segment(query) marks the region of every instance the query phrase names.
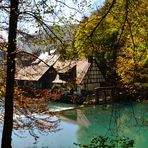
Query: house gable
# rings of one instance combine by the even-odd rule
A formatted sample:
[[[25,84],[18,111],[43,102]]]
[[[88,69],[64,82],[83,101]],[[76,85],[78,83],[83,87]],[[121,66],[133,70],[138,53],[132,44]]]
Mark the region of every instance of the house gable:
[[[100,86],[100,82],[101,83],[105,82],[105,80],[101,72],[97,63],[94,59],[90,61],[86,60],[82,60],[74,61],[69,62],[69,65],[65,63],[56,64],[56,66],[54,66],[55,68],[58,64],[58,70],[57,68],[58,73],[56,79],[52,82],[55,83],[71,83],[79,85],[77,86],[82,86],[82,89],[90,90],[94,90],[95,88]],[[62,66],[64,67],[60,66],[61,65],[67,65],[66,67]]]
[[[84,89],[90,90],[94,90],[95,88],[100,86],[101,83],[105,82],[105,80],[98,66],[98,65],[95,60],[91,60],[93,61],[90,63],[88,61],[89,65],[88,67],[87,65],[87,71],[86,71],[84,76],[81,82],[81,86],[82,85]]]

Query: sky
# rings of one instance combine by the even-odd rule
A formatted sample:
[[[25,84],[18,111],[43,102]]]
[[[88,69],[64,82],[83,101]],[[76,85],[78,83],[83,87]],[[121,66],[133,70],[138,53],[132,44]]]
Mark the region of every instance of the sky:
[[[94,11],[103,5],[103,2],[106,0],[65,0],[65,2],[69,7],[65,6],[67,7],[58,6],[62,9],[62,13],[61,14],[59,10],[59,17],[63,18],[66,17],[67,19],[67,20],[71,18],[71,15],[74,20],[73,21],[77,20],[80,21],[84,16],[88,16]],[[36,32],[35,26],[34,24],[36,23],[29,22],[31,23],[27,22],[29,23],[19,23],[19,28],[23,28],[24,27],[28,29],[29,27],[29,33],[33,33]],[[0,36],[1,36],[7,40],[7,32],[3,31],[2,30],[0,27]],[[56,15],[55,18],[53,17],[47,19],[45,18],[47,20],[49,19],[51,21],[55,21],[56,19]],[[81,11],[81,15],[80,13],[75,11],[74,9],[76,9],[80,11]],[[0,16],[1,18],[3,14],[0,11]],[[75,5],[73,2],[73,1],[77,1]],[[55,0],[53,0],[53,3],[51,4],[54,4]],[[72,9],[68,8],[70,7],[74,8]],[[60,0],[63,1],[64,3],[64,0]],[[57,11],[58,13],[58,10]]]
[[[95,10],[99,8],[97,7],[101,7],[105,1],[106,0],[90,0],[90,3],[92,3],[90,10],[87,11],[93,12]]]
[[[89,16],[91,13],[92,12],[97,9],[102,6],[105,0],[77,0],[77,3],[75,4],[71,1],[75,1],[73,0],[66,0],[66,4],[74,8],[76,8],[76,9],[81,11],[82,13],[82,15]],[[69,14],[74,12],[71,8],[71,10],[66,7],[65,8],[65,13],[68,17]],[[76,17],[81,19],[80,15],[78,12]],[[84,9],[81,9],[81,5],[83,8]]]

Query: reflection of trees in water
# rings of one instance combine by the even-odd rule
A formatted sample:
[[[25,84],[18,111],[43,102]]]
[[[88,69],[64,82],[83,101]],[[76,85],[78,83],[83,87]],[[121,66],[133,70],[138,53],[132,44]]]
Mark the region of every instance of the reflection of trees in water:
[[[93,138],[95,136],[105,134],[106,125],[109,123],[110,112],[111,112],[110,106],[108,106],[108,109],[104,108],[101,107],[103,106],[95,106],[93,107],[84,108],[83,111],[83,112],[89,121],[90,122],[90,126],[86,128],[87,127],[80,127],[78,131],[77,130],[77,134],[78,142],[81,143],[87,143],[91,142],[89,140]]]
[[[24,130],[28,131],[30,135],[34,137],[35,138],[35,142],[39,137],[39,134],[46,135],[50,133],[51,132],[56,132],[60,129],[58,128],[59,124],[60,120],[59,120],[55,117],[55,113],[48,111],[47,105],[42,103],[43,104],[37,103],[28,104],[17,102],[15,102],[14,106],[13,125],[13,133],[19,137],[23,137],[23,133],[20,134],[19,131]],[[1,106],[1,115],[0,120],[1,118],[1,124],[3,124],[3,113],[2,113],[4,109],[3,110],[4,105],[3,105],[4,103],[2,99],[0,104]]]
[[[79,125],[80,127],[77,132],[78,143],[85,144],[90,143],[90,141],[93,137],[103,135],[101,136],[106,136],[114,138],[119,137],[123,135],[128,137],[138,142],[136,143],[147,143],[146,138],[148,135],[148,110],[146,102],[145,104],[122,104],[102,105],[86,107],[70,111],[66,111],[62,114],[58,114],[64,116],[67,122],[72,122]],[[18,132],[22,130],[28,130],[30,134],[34,137],[36,143],[39,137],[39,134],[43,134],[46,135],[51,132],[55,132],[59,130],[58,126],[60,121],[53,117],[55,114],[48,111],[46,104],[38,104],[40,103],[28,104],[20,103],[16,102],[14,110],[15,111],[14,116],[14,133],[23,138],[23,134]],[[1,124],[3,117],[1,113]],[[1,106],[3,106],[3,101],[1,101]],[[0,108],[2,113],[4,108]]]
[[[92,138],[96,136],[107,136],[112,138],[123,137],[121,136],[126,136],[140,142],[142,142],[138,139],[143,137],[143,143],[147,143],[146,138],[144,138],[144,136],[148,136],[148,133],[146,129],[148,128],[147,120],[148,120],[147,104],[127,104],[129,105],[122,104],[124,105],[118,104],[111,104],[113,105],[102,106],[98,106],[95,108],[87,108],[82,111],[90,122],[90,126],[86,128],[81,126],[77,132],[78,143],[84,144],[89,143]]]

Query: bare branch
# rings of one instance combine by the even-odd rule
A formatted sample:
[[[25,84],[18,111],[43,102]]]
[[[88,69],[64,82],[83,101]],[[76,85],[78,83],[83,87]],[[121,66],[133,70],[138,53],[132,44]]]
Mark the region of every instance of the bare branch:
[[[95,31],[98,27],[108,14],[110,12],[114,5],[116,1],[117,0],[113,0],[112,3],[109,8],[107,12],[103,15],[101,19],[95,27],[89,36],[92,36],[93,35]]]
[[[76,11],[80,13],[81,15],[81,12],[77,9],[73,7],[68,6],[66,3],[58,0],[55,1],[58,2],[64,5],[68,8]]]
[[[33,54],[26,52],[27,55],[28,53],[28,55],[36,58],[37,59],[38,59],[46,65],[46,66],[51,67],[51,66],[47,64],[44,60],[41,59],[37,56]],[[17,51],[17,53],[21,53],[23,51]],[[53,56],[52,59],[54,56],[53,54]]]
[[[53,31],[52,29],[50,29],[50,27],[48,25],[39,18],[38,18],[38,16],[34,13],[33,12],[29,12],[29,11],[24,12],[24,14],[26,14],[29,15],[33,17],[38,21],[38,23],[40,23],[41,26],[42,26],[43,29],[44,29],[44,31],[47,33],[48,36],[50,36],[53,40],[56,40],[51,36],[51,34],[49,34],[49,32],[47,30],[48,29],[64,45],[62,41],[62,39],[59,38]],[[47,28],[47,29],[46,28]]]
[[[128,0],[126,0],[125,9],[125,18],[123,24],[121,28],[121,33],[118,40],[118,44],[120,42],[124,29],[126,23],[128,19],[128,15],[129,11],[128,8],[129,10],[129,5]]]

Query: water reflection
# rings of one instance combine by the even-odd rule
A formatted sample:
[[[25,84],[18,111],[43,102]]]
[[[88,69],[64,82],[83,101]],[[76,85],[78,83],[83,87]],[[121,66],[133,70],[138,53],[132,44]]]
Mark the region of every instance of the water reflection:
[[[85,144],[90,142],[90,141],[93,137],[101,135],[103,136],[105,135],[110,137],[113,138],[119,137],[126,136],[136,141],[136,145],[134,145],[138,148],[140,147],[145,148],[146,148],[148,144],[147,138],[145,137],[148,137],[148,132],[147,127],[148,129],[148,124],[146,124],[148,120],[148,110],[147,106],[148,104],[130,104],[126,105],[112,104],[113,105],[101,106],[95,106],[85,107],[85,108],[69,112],[65,112],[64,115],[65,118],[60,118],[62,119],[67,122],[67,121],[79,125],[79,127],[77,131],[76,132],[77,139],[77,143]]]
[[[54,148],[74,148],[77,147],[73,145],[74,142],[84,144],[89,143],[92,138],[98,135],[104,135],[112,137],[112,138],[120,136],[127,136],[135,141],[136,143],[135,147],[137,148],[141,147],[146,148],[148,144],[147,138],[148,136],[148,104],[131,104],[125,105],[113,104],[107,105],[89,106],[81,107],[68,104],[60,104],[54,103],[56,104],[44,104],[43,108],[42,110],[37,107],[38,109],[33,108],[28,111],[23,110],[15,115],[20,118],[14,123],[20,122],[27,123],[25,127],[23,123],[22,128],[15,128],[13,134],[12,140],[13,144],[13,148],[19,148],[17,147],[28,148],[32,148],[34,147],[39,148],[43,147]],[[52,133],[48,124],[53,118],[53,121],[60,119],[61,120],[58,125],[56,129],[60,129],[55,133],[53,129]],[[53,108],[54,109],[59,111],[63,109],[67,109],[67,111],[58,112],[57,114],[49,114],[52,109],[53,112]],[[76,109],[71,110],[71,109],[76,107]],[[23,116],[27,114],[29,116]]]
[[[84,126],[85,127],[89,127],[90,126],[90,122],[85,115],[83,111],[79,109],[76,109],[72,111],[71,116],[69,116],[71,115],[67,113],[66,115],[66,111],[64,114],[60,114],[58,117],[63,121],[68,122],[74,124],[76,124],[83,127]]]

